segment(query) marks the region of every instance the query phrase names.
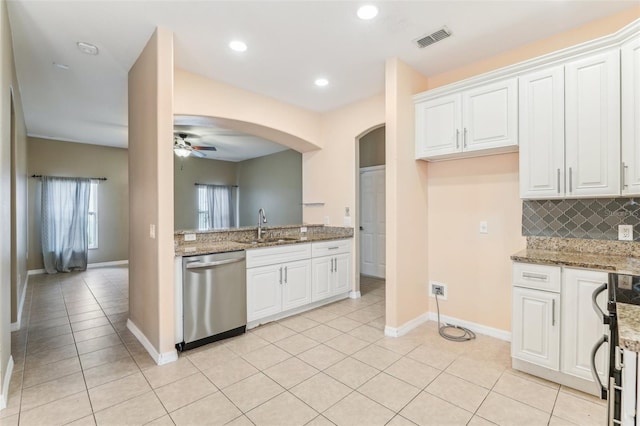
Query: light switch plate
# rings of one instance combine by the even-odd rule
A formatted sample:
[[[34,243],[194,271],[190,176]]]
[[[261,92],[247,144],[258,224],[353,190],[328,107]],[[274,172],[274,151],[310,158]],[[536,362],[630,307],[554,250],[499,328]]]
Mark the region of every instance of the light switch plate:
[[[633,225],[619,225],[618,230],[618,240],[625,241],[633,241]]]
[[[149,233],[151,239],[155,239],[156,237],[156,229],[155,224],[150,224]]]
[[[479,228],[479,232],[482,234],[488,234],[488,222],[486,221],[481,221],[480,224]]]

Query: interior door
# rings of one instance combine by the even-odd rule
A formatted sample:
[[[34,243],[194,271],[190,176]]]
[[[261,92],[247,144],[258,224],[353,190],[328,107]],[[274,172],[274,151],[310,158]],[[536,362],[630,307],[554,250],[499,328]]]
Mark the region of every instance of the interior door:
[[[384,166],[360,168],[360,223],[361,261],[360,270],[362,274],[381,278],[385,278],[385,238],[386,234],[385,225],[385,170]]]

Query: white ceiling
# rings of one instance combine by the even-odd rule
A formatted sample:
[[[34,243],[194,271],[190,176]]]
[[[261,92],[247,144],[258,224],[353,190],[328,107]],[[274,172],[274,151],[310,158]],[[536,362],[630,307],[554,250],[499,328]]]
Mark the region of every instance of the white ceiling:
[[[35,136],[121,147],[127,147],[127,73],[157,25],[174,31],[176,67],[315,111],[326,111],[384,92],[384,59],[398,57],[428,76],[438,74],[635,6],[639,2],[613,0],[591,1],[561,0],[373,1],[380,9],[379,17],[370,21],[359,20],[355,13],[361,1],[190,1],[186,0],[160,1],[59,1],[9,0],[8,5],[18,74],[28,133]],[[411,41],[444,26],[452,30],[453,36],[424,50],[416,48]],[[76,41],[93,42],[100,50],[99,56],[89,56],[77,50]],[[232,38],[240,38],[248,44],[248,50],[240,55],[226,47]],[[330,79],[329,87],[319,88],[312,83],[319,75]],[[69,65],[68,71],[53,67],[53,62]]]

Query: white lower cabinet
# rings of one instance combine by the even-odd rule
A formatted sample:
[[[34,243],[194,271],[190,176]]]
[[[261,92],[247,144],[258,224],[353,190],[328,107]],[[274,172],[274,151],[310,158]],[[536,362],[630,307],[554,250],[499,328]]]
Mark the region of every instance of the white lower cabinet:
[[[299,312],[307,305],[345,293],[350,290],[351,265],[351,240],[334,240],[315,243],[293,244],[267,248],[247,250],[247,319],[248,323],[274,316],[286,316],[288,311],[295,309]]]
[[[312,284],[312,301],[317,301],[350,291],[351,263],[351,240],[341,240],[316,243],[312,244],[312,253],[313,257],[312,262],[313,275]]]
[[[597,288],[608,281],[608,274],[604,272],[577,269],[563,268],[561,333],[563,346],[561,366],[564,373],[592,381],[590,352],[595,344],[607,331],[601,317],[597,315],[592,305],[592,295]],[[596,368],[602,380],[606,383],[608,345],[605,343],[596,356]],[[606,290],[599,295],[597,301],[600,308],[606,311]]]
[[[514,287],[513,292],[512,356],[546,368],[558,370],[560,363],[560,330],[556,312],[560,305],[560,294],[545,291]]]
[[[607,331],[600,315],[593,309],[592,296],[595,290],[608,280],[608,274],[604,272],[544,265],[514,263],[513,268],[514,285],[513,290],[512,349],[513,368],[593,394],[597,393],[598,389],[591,375],[590,362],[591,349]],[[596,359],[596,367],[601,379],[605,379],[608,371],[607,356],[608,350],[605,346],[598,353]],[[601,309],[606,310],[605,291],[596,299]]]

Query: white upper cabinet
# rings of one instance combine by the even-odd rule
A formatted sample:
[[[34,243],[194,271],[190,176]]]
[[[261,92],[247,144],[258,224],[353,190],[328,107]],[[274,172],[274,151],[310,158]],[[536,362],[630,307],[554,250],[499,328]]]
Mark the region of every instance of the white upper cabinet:
[[[517,128],[517,79],[512,78],[433,98],[427,98],[416,103],[416,158],[431,160],[477,156],[517,150],[518,141]]]
[[[461,152],[461,137],[462,121],[461,94],[450,95],[420,103],[416,105],[416,117],[417,121],[416,134],[416,154],[417,158],[425,158],[444,155]]]
[[[518,115],[517,94],[517,79],[510,79],[500,82],[486,85],[463,92],[462,96],[463,114],[462,145],[465,152],[512,146],[518,146],[517,124]]]
[[[547,199],[564,197],[565,191],[565,156],[564,125],[564,66],[558,66],[553,68],[535,72],[522,76],[519,81],[520,183],[520,190],[521,198],[540,198]]]
[[[622,156],[622,195],[640,195],[640,68],[640,38],[635,38],[621,47],[621,69],[622,87],[621,94]]]
[[[615,196],[621,193],[620,180],[620,53],[617,49],[571,62],[566,65],[565,94],[566,103],[565,114],[567,187],[566,194],[571,197]]]

